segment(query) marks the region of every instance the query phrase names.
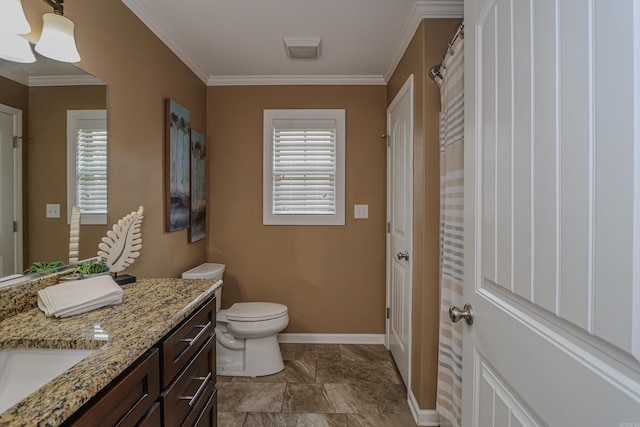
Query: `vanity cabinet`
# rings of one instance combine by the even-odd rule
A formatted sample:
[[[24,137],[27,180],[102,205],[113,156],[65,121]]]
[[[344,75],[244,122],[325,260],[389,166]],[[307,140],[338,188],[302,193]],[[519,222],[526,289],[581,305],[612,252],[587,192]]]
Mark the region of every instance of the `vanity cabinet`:
[[[215,322],[216,306],[214,297],[198,309],[177,328],[160,342],[162,365],[162,389],[161,396],[163,419],[163,425],[169,427],[193,426],[207,408],[211,397],[215,402],[216,363],[215,344]]]
[[[72,426],[125,426],[154,427],[158,426],[177,427],[200,426],[216,426],[217,409],[215,335],[215,296],[204,303],[163,338],[151,349],[64,424]]]
[[[152,348],[124,373],[122,377],[97,396],[95,403],[90,402],[90,408],[71,424],[77,426],[134,426],[142,419],[146,418],[160,394],[159,377],[159,352],[157,348]]]

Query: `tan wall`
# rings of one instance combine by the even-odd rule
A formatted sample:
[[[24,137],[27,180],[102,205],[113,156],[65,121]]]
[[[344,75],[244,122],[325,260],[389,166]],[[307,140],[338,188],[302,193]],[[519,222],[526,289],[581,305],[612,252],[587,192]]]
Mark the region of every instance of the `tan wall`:
[[[208,87],[208,149],[210,207],[208,218],[210,237],[207,249],[207,261],[226,263],[225,282],[222,303],[225,308],[235,301],[276,301],[289,306],[290,324],[285,332],[300,333],[384,333],[385,282],[386,148],[381,136],[385,131],[386,94],[384,86],[255,86],[251,87]],[[262,226],[262,176],[263,110],[285,108],[346,108],[346,226]],[[369,204],[369,219],[353,220],[353,204]]]
[[[7,78],[0,76],[0,103],[6,105],[23,110],[23,117],[28,107],[28,87]]]
[[[25,267],[36,261],[48,261],[59,259],[66,263],[69,251],[69,226],[67,222],[67,110],[106,109],[106,86],[66,86],[62,87],[29,87],[28,157],[29,194],[28,198],[30,208],[24,217],[29,224],[30,238],[24,242],[30,249],[30,256],[25,259]],[[99,241],[106,233],[106,225],[82,225],[80,231],[80,259],[96,256]],[[45,207],[47,203],[60,204],[60,218],[45,218]]]
[[[430,67],[440,62],[447,46],[459,23],[458,19],[426,19],[421,23],[403,57],[387,85],[387,99],[390,104],[410,74],[414,75],[414,166],[413,258],[412,369],[411,387],[421,409],[435,409],[437,369],[439,312],[439,115],[439,93],[435,84],[429,79],[427,72]]]
[[[75,23],[75,34],[82,61],[77,65],[108,83],[109,179],[108,223],[113,224],[120,218],[143,205],[145,210],[142,228],[143,247],[139,258],[126,272],[142,277],[176,277],[184,270],[205,261],[205,240],[189,245],[187,229],[171,233],[165,232],[164,209],[164,100],[172,97],[191,111],[192,128],[205,131],[206,86],[120,1],[82,0],[66,0],[65,15]],[[35,34],[39,33],[42,13],[50,10],[42,0],[23,0],[24,8]]]

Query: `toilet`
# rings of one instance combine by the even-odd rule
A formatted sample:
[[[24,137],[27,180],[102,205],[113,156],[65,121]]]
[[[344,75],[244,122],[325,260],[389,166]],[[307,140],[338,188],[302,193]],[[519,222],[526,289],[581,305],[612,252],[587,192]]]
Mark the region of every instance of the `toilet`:
[[[271,375],[283,370],[284,366],[277,338],[277,334],[287,326],[289,321],[287,306],[280,304],[268,302],[246,302],[236,303],[227,309],[220,309],[221,303],[222,285],[216,292],[216,334],[217,374],[225,376],[236,376],[253,377]],[[225,264],[209,263],[204,263],[183,273],[181,278],[188,279],[208,279],[214,282],[222,279],[225,268]]]

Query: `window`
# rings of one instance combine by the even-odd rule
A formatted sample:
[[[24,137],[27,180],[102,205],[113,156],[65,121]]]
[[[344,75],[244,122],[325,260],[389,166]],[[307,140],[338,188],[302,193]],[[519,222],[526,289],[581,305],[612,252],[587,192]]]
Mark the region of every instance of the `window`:
[[[106,110],[67,110],[67,203],[68,221],[70,221],[72,207],[77,204],[80,208],[81,224],[107,224],[107,126]]]
[[[345,110],[264,110],[263,196],[263,225],[344,225],[345,191]]]

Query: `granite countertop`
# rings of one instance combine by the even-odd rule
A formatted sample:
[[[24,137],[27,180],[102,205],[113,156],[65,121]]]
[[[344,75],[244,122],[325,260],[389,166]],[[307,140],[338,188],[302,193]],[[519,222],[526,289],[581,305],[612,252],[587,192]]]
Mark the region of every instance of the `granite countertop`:
[[[38,348],[57,348],[98,349],[94,353],[0,415],[0,426],[58,426],[141,356],[213,294],[218,287],[209,280],[188,280],[168,278],[155,279],[139,279],[136,283],[124,285],[123,303],[64,319],[48,318],[37,308],[30,308],[0,322],[0,349],[17,347]]]

